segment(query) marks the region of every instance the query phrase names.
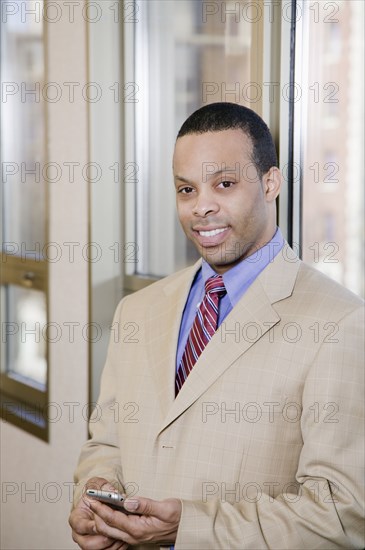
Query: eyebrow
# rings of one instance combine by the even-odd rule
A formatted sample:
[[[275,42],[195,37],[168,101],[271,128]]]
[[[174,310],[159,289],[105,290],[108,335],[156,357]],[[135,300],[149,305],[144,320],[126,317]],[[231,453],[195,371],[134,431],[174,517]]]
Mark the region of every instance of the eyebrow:
[[[175,178],[173,179],[181,181],[185,183],[190,184],[191,182],[187,179],[181,176],[177,175],[173,177]]]
[[[237,167],[233,168],[227,167],[226,168],[218,170],[214,172],[205,174],[205,178],[209,178],[218,176],[219,175],[231,172],[237,172]],[[179,175],[175,175],[173,179],[178,180],[185,183],[189,184],[193,183],[191,181],[184,177]]]

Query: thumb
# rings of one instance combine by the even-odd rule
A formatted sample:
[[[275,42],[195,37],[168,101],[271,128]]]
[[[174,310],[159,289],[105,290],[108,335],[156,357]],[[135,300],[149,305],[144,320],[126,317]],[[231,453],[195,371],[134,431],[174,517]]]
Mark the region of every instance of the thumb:
[[[180,520],[182,508],[182,504],[181,500],[174,498],[170,498],[159,501],[143,497],[134,497],[132,498],[127,498],[124,503],[124,506],[127,511],[141,515],[148,516],[152,516],[163,522],[171,523],[178,526]]]
[[[179,511],[181,507],[180,502],[176,499],[154,500],[150,498],[140,497],[129,497],[124,502],[124,508],[129,512],[146,516],[152,516],[163,521],[170,521],[171,512],[175,511],[176,505],[175,503],[179,503],[178,507]]]
[[[160,507],[160,502],[148,498],[142,497],[134,497],[132,498],[127,498],[124,502],[124,508],[128,511],[144,515],[149,515],[159,517],[161,512]]]

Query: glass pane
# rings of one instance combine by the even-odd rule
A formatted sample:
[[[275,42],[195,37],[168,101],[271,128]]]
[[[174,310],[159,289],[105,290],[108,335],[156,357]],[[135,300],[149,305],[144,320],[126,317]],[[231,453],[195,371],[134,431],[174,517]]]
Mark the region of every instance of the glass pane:
[[[43,2],[27,0],[18,0],[10,3],[1,20],[1,69],[2,91],[1,116],[1,149],[3,193],[2,201],[3,213],[3,240],[13,245],[3,247],[4,251],[11,250],[11,254],[18,254],[27,257],[26,250],[34,251],[30,257],[37,258],[41,257],[45,239],[45,180],[51,178],[50,168],[45,163],[45,130],[44,97],[51,96],[51,90],[47,93],[44,83],[44,63],[42,14]]]
[[[248,1],[234,2],[206,2],[202,0],[152,0],[136,2],[134,33],[132,37],[130,23],[126,24],[126,68],[130,62],[131,52],[135,52],[135,67],[126,74],[126,120],[132,123],[126,129],[128,162],[125,181],[127,212],[126,240],[130,249],[126,256],[127,273],[158,276],[164,276],[194,261],[197,257],[196,251],[183,234],[175,213],[175,194],[172,176],[172,157],[175,138],[182,123],[194,110],[206,104],[219,101],[230,101],[253,107],[253,102],[257,102],[257,89],[250,82],[251,37],[253,24],[258,15],[253,12],[256,4]]]
[[[303,121],[305,130],[302,151],[303,184],[302,193],[302,239],[303,259],[360,295],[364,293],[363,267],[364,263],[364,169],[363,158],[364,146],[363,131],[364,109],[364,2],[349,0],[337,2],[303,2],[306,30],[303,34],[303,58],[304,62],[303,97],[304,104]]]
[[[3,368],[7,374],[25,383],[36,383],[37,387],[45,388],[47,371],[46,348],[47,331],[46,298],[44,292],[25,288],[13,285],[2,286],[1,299],[3,312],[3,317],[7,321],[2,323],[2,342],[4,357],[2,362]]]

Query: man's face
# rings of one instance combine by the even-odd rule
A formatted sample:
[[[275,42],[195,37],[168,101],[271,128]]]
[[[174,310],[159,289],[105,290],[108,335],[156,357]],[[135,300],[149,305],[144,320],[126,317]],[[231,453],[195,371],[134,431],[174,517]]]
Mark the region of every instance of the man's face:
[[[194,244],[203,258],[208,262],[217,273],[223,273],[251,254],[271,239],[275,231],[275,199],[279,191],[268,191],[270,179],[266,174],[261,181],[251,160],[252,142],[241,130],[226,130],[224,131],[186,135],[178,139],[175,148],[173,163],[178,215],[185,234]]]

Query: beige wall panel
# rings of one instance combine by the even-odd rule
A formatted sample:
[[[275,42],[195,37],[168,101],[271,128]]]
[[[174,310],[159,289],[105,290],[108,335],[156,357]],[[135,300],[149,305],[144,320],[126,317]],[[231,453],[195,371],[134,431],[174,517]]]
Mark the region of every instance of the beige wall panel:
[[[50,345],[50,401],[49,416],[54,421],[50,423],[50,442],[47,444],[5,422],[1,422],[1,480],[2,484],[1,537],[0,546],[2,550],[60,549],[65,550],[75,548],[67,521],[71,504],[72,478],[81,443],[87,437],[86,410],[88,398],[88,345],[86,332],[82,330],[88,322],[88,265],[81,252],[88,239],[88,187],[81,170],[88,161],[88,105],[81,93],[87,79],[87,46],[86,25],[81,10],[75,10],[75,20],[70,24],[68,14],[63,7],[61,20],[48,24],[47,69],[49,82],[56,82],[63,92],[60,100],[54,103],[48,102],[48,161],[58,163],[63,177],[57,182],[49,185],[50,209],[50,241],[57,244],[59,260],[50,264],[49,290],[50,294],[49,322],[56,323],[59,339]],[[77,162],[81,165],[75,169],[75,181],[71,183],[66,162]],[[76,82],[74,103],[69,101],[68,89],[63,82]],[[71,261],[68,242],[78,243],[74,249],[74,261]],[[73,339],[69,337],[69,323],[76,323]]]

